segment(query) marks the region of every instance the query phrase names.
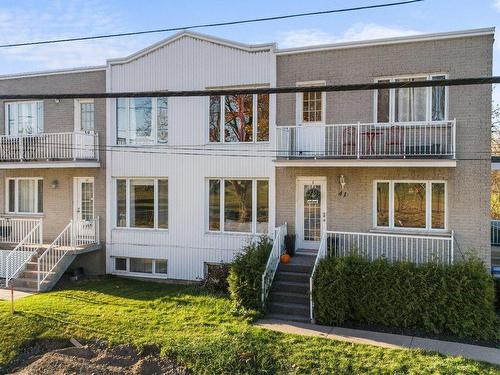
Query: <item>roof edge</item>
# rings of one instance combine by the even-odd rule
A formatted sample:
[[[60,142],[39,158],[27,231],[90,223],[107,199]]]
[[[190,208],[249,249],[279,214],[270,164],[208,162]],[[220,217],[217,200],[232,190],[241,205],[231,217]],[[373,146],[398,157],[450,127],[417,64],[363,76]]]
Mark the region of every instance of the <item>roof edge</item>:
[[[175,41],[183,37],[188,36],[193,38],[211,42],[220,45],[243,50],[250,52],[269,50],[272,51],[276,51],[276,43],[252,44],[246,44],[201,33],[185,30],[174,34],[151,45],[125,57],[109,59],[107,61],[107,65],[120,64],[128,63]]]
[[[276,49],[276,55],[282,55],[302,53],[323,51],[328,50],[354,48],[366,47],[382,45],[419,42],[424,41],[459,38],[486,35],[490,35],[495,33],[495,27],[490,27],[486,28],[483,28],[446,32],[422,34],[417,34],[409,36],[394,37],[369,40],[363,40],[346,42],[325,44],[310,46],[297,47],[281,49]]]
[[[62,74],[81,73],[97,71],[102,71],[106,70],[106,65],[100,65],[98,66],[93,66],[72,68],[52,70],[15,73],[10,74],[0,75],[0,80],[14,79],[34,77],[41,76],[45,76]]]

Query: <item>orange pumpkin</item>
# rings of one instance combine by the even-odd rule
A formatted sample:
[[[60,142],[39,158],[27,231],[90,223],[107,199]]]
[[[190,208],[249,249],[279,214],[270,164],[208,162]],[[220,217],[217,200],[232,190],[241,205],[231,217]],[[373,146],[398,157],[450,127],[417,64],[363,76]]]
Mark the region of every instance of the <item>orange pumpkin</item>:
[[[289,263],[291,258],[289,254],[285,254],[280,257],[281,264],[282,263]]]

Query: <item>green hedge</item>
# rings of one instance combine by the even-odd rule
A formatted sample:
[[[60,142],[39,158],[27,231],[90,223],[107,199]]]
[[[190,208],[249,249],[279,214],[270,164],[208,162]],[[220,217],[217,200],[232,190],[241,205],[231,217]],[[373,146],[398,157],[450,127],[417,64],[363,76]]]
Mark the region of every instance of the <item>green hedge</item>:
[[[270,253],[272,248],[272,241],[266,236],[261,236],[257,241],[253,241],[244,246],[241,253],[237,255],[232,263],[228,279],[230,296],[237,308],[252,309],[261,310],[261,279]]]
[[[394,327],[417,329],[436,334],[450,334],[462,337],[471,337],[477,339],[490,340],[495,338],[496,316],[494,310],[494,289],[492,277],[486,272],[482,263],[476,258],[458,262],[450,266],[441,266],[434,263],[418,266],[404,262],[389,263],[384,258],[371,262],[355,256],[342,258],[327,258],[320,262],[314,278],[313,296],[315,317],[319,323],[330,325],[340,325],[347,321]]]

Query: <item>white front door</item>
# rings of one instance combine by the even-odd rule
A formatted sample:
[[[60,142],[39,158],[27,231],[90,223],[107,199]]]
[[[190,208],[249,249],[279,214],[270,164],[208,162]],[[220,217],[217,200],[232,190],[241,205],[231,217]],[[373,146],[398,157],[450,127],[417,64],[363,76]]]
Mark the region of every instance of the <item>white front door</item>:
[[[77,222],[88,222],[94,219],[94,177],[74,177],[74,220]]]
[[[297,178],[296,190],[297,194],[296,199],[296,206],[297,248],[314,249],[318,249],[322,233],[326,230],[327,184],[326,177],[302,178]]]

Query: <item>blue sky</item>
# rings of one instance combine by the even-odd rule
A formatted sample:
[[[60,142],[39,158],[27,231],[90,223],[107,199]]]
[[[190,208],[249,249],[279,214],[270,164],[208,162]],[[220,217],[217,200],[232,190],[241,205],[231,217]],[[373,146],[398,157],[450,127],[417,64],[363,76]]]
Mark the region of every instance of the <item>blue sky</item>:
[[[87,1],[58,0],[3,0],[0,4],[0,43],[29,41],[51,38],[68,37],[168,27],[303,12],[382,3],[390,0],[310,0],[305,2],[296,0],[269,1],[255,0],[249,1],[191,0],[187,1],[167,0],[131,1],[127,0]],[[201,32],[246,43],[277,42],[280,48],[313,44],[386,37],[496,26],[500,33],[500,0],[427,0],[420,3],[396,7],[337,14],[197,30]],[[146,36],[138,36],[95,41],[0,49],[0,74],[103,64],[107,58],[124,56],[170,35],[166,33]],[[500,75],[500,42],[496,42],[494,50],[494,74]],[[494,92],[494,100],[500,104],[500,86]]]

